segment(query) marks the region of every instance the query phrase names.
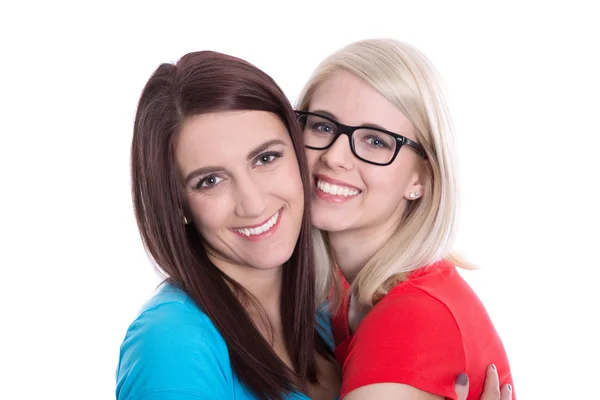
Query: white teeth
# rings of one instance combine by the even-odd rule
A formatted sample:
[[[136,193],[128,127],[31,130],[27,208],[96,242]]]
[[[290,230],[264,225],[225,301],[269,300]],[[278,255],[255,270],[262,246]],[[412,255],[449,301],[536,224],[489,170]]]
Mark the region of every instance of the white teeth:
[[[360,192],[358,190],[333,184],[332,184],[319,180],[318,179],[317,184],[318,189],[326,193],[334,195],[347,197],[356,195]]]
[[[266,232],[272,228],[276,223],[279,216],[279,210],[277,213],[261,226],[253,228],[234,229],[238,232],[247,236],[254,235],[258,235]]]

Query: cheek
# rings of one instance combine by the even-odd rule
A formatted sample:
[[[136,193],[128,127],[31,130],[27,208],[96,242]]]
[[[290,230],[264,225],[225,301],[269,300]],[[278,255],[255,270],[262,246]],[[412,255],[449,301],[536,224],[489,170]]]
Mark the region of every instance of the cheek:
[[[320,155],[319,152],[313,150],[307,149],[306,151],[306,155],[308,166],[311,174],[319,160]]]
[[[412,174],[408,171],[397,166],[391,165],[392,166],[384,167],[368,166],[361,170],[361,176],[367,188],[367,191],[372,194],[381,194],[384,198],[389,199],[395,202],[399,200],[403,196],[409,181]],[[381,202],[385,201],[382,197]]]
[[[188,199],[189,205],[195,224],[201,232],[211,232],[223,228],[225,225],[229,214],[230,202],[225,196],[208,196]]]
[[[303,203],[303,198],[304,192],[299,167],[295,158],[290,158],[282,166],[282,168],[278,168],[275,175],[269,178],[269,184],[273,189],[274,193],[278,193],[280,197],[292,202],[297,200]]]

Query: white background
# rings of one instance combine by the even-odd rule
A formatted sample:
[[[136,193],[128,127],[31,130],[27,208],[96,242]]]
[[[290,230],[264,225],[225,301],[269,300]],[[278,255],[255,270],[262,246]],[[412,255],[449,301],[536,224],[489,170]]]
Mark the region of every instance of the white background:
[[[598,283],[599,209],[600,28],[594,2],[546,2],[366,1],[360,3],[298,0],[268,3],[188,2],[77,2],[24,2],[0,5],[0,264],[2,271],[0,298],[0,399],[113,399],[119,346],[130,321],[159,281],[141,247],[130,202],[128,158],[136,102],[145,82],[160,62],[173,62],[189,51],[212,49],[244,58],[271,74],[293,101],[317,64],[328,54],[351,41],[373,37],[393,37],[414,44],[434,61],[446,82],[458,136],[463,198],[458,248],[483,269],[465,275],[488,309],[505,344],[512,366],[517,393],[521,399],[557,399],[600,398]]]

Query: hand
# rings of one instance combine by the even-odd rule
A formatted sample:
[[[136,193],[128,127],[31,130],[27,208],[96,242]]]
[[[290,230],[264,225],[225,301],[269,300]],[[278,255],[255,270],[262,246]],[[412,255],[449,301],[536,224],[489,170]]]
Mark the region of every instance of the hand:
[[[482,395],[479,400],[512,400],[512,387],[508,384],[504,385],[500,390],[498,374],[496,369],[490,365],[487,369],[486,377]],[[455,389],[458,400],[466,400],[469,392],[469,385],[468,376],[465,374],[461,374],[456,378]]]

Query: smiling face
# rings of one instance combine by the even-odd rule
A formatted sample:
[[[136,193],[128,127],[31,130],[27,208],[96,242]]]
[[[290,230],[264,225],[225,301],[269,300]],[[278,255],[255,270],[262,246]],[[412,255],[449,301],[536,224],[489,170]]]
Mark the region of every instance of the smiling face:
[[[313,179],[313,192],[312,219],[315,226],[331,233],[358,230],[367,230],[377,235],[379,229],[386,229],[399,223],[402,217],[408,200],[414,200],[423,194],[420,174],[423,164],[421,157],[408,146],[403,146],[395,159],[390,165],[384,166],[373,165],[360,160],[352,154],[348,137],[342,134],[328,150],[306,150],[307,156]],[[414,127],[404,114],[371,86],[353,74],[344,70],[338,70],[330,75],[317,89],[311,99],[308,111],[327,116],[346,125],[376,127],[399,134],[416,141],[416,137]]]
[[[304,209],[303,188],[298,164],[291,139],[285,126],[275,114],[261,111],[230,111],[193,116],[185,122],[176,142],[175,154],[178,171],[183,185],[186,215],[202,236],[209,257],[220,268],[230,272],[232,268],[245,268],[270,269],[280,266],[292,256],[299,235]]]

